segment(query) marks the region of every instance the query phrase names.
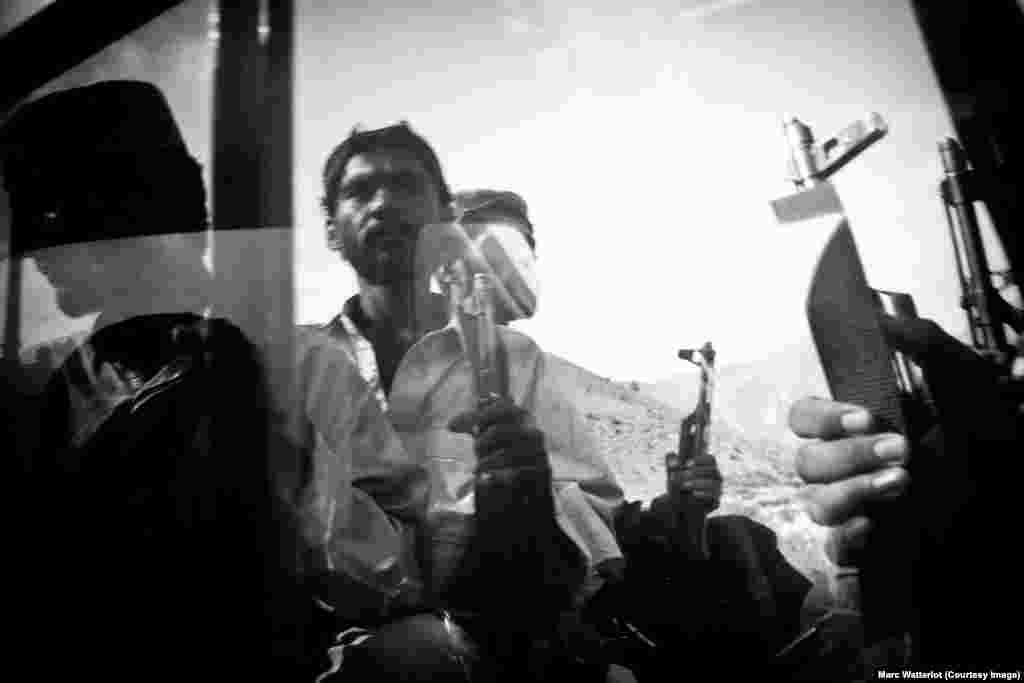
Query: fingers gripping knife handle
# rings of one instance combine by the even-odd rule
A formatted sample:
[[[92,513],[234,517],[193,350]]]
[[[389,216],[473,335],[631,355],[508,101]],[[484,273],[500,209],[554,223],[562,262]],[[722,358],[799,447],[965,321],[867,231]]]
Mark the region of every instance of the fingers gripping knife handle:
[[[902,432],[914,443],[925,429],[928,418],[927,391],[915,366],[888,346],[877,315],[916,316],[911,299],[905,294],[876,291],[868,286],[853,238],[845,219],[840,220],[819,260],[806,305],[809,324],[833,399],[867,407],[879,422],[880,430]],[[914,641],[918,630],[914,581],[917,534],[915,522],[914,486],[900,499],[880,501],[867,510],[875,525],[859,565],[859,591],[866,638],[868,645],[909,633]],[[913,482],[922,463],[916,463],[910,477]]]
[[[822,220],[832,226],[814,272],[806,305],[807,320],[833,399],[862,406],[870,411],[883,431],[896,431],[908,435],[912,443],[923,428],[927,410],[917,408],[926,393],[920,388],[919,377],[908,361],[892,351],[882,330],[879,312],[900,316],[914,315],[912,303],[907,295],[875,291],[869,287],[842,203],[828,178],[887,133],[887,125],[876,113],[843,129],[836,137],[817,147],[809,128],[795,119],[787,119],[785,130],[790,153],[791,178],[798,192],[771,202],[779,222],[784,224],[808,221],[812,227]],[[879,503],[868,512],[875,524],[859,564],[859,594],[867,645],[910,634],[913,641],[919,633],[914,585],[917,532],[913,497],[917,488],[912,484],[906,495]],[[917,477],[921,463],[915,463],[911,481]]]

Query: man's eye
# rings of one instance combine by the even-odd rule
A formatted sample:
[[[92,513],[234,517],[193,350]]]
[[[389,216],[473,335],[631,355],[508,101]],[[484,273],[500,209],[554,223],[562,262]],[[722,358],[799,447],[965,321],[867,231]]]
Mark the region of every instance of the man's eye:
[[[347,184],[342,187],[341,192],[342,197],[349,199],[365,199],[369,197],[372,191],[370,183],[363,181],[355,181]]]
[[[354,180],[343,185],[340,192],[341,198],[362,201],[370,201],[380,188],[385,187],[390,192],[405,196],[413,195],[421,191],[425,185],[423,178],[414,173],[397,173],[359,180]]]
[[[423,184],[421,177],[413,173],[402,173],[396,175],[394,179],[394,186],[397,191],[407,194],[412,194],[417,192],[422,188]]]

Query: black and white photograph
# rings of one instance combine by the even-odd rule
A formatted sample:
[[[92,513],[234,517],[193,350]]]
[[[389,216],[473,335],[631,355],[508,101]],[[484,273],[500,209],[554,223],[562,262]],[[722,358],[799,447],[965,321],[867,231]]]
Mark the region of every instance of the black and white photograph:
[[[11,498],[8,533],[10,680],[519,683],[729,681],[1022,680],[1024,656],[1014,621],[1024,611],[1013,552],[1024,467],[1024,87],[1024,0],[652,0],[633,5],[600,0],[419,1],[209,0],[5,0],[0,6],[0,434]]]

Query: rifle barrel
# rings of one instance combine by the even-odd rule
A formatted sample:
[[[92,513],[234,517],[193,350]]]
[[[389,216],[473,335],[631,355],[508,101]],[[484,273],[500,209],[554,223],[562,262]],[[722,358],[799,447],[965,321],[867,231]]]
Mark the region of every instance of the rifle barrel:
[[[1003,325],[1005,321],[999,303],[1000,296],[991,282],[991,272],[982,239],[974,203],[977,198],[974,186],[976,179],[968,165],[962,149],[955,139],[947,138],[938,143],[944,176],[941,185],[941,193],[950,230],[963,297],[962,304],[967,314],[974,346],[981,352],[1001,358],[1008,353],[1009,347]]]

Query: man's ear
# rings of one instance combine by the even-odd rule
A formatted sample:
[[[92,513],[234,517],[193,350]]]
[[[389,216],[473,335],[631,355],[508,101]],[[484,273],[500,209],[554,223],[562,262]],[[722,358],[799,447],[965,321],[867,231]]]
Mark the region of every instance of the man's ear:
[[[335,251],[341,251],[341,246],[342,242],[341,235],[341,231],[334,220],[334,219],[329,218],[325,221],[327,245],[330,250]]]

